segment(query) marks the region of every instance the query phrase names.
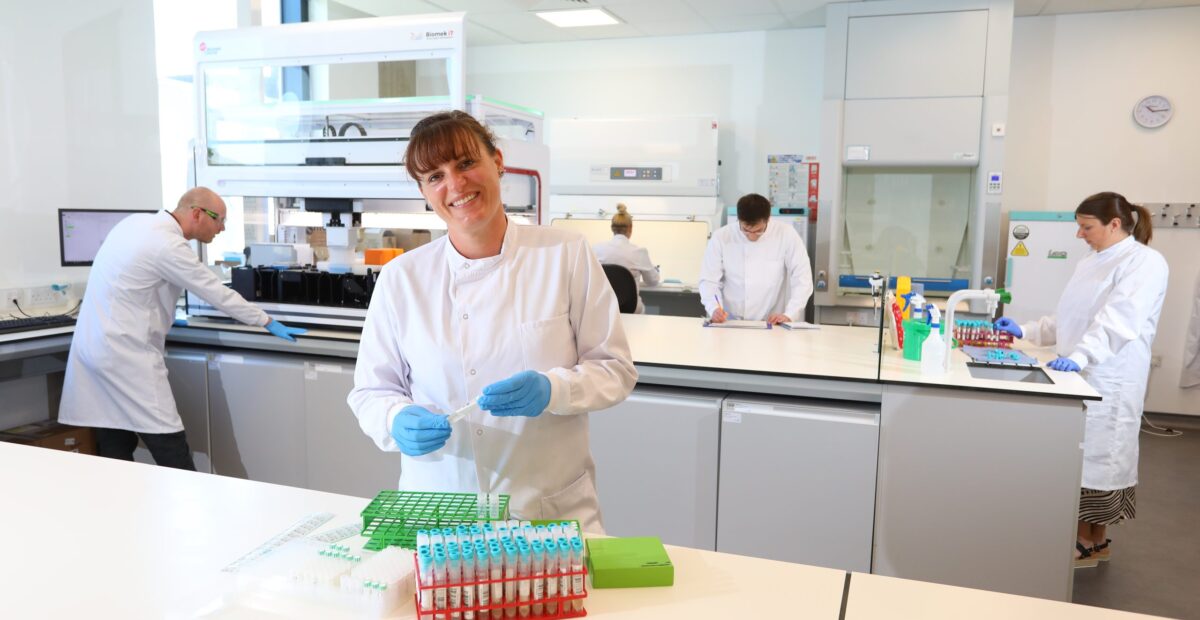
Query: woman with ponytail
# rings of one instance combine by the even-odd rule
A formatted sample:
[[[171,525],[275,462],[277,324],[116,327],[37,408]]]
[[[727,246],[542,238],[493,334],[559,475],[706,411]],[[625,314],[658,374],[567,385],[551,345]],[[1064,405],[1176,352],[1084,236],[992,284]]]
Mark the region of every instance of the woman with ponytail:
[[[1113,192],[1103,192],[1086,198],[1075,210],[1078,234],[1092,249],[1078,264],[1061,297],[1055,314],[1018,326],[1009,318],[998,319],[996,328],[1030,340],[1038,346],[1055,346],[1059,357],[1048,364],[1053,370],[1080,372],[1084,379],[1103,396],[1102,401],[1087,401],[1081,493],[1075,559],[1076,567],[1094,566],[1110,556],[1106,527],[1135,516],[1139,432],[1150,365],[1150,352],[1167,287],[1168,265],[1160,253],[1148,247],[1153,232],[1148,210]]]
[[[659,270],[652,262],[646,249],[631,243],[630,239],[633,231],[633,219],[624,203],[617,203],[617,212],[610,221],[613,236],[610,240],[596,244],[594,248],[597,258],[602,265],[618,265],[630,271],[638,287],[639,293],[635,312],[639,314],[644,313],[644,305],[640,295],[640,287],[645,286],[656,286],[660,280]]]

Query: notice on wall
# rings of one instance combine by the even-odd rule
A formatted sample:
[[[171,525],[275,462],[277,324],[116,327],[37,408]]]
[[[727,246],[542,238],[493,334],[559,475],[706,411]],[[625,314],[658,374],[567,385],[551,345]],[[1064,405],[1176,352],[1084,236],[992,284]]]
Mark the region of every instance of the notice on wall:
[[[819,164],[815,156],[792,154],[768,154],[768,198],[775,208],[807,208],[810,220],[815,222],[819,192]]]

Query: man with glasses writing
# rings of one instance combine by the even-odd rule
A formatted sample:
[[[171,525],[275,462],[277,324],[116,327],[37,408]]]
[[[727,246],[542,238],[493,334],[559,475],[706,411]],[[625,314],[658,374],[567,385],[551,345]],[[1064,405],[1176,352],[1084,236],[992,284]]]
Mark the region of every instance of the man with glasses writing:
[[[813,291],[811,267],[803,241],[792,226],[770,220],[771,204],[766,198],[757,194],[749,194],[738,199],[736,220],[713,233],[706,250],[699,281],[701,299],[713,323],[720,323],[730,319],[761,320],[774,324],[804,320],[804,310]]]
[[[214,273],[201,263],[187,242],[193,239],[207,244],[224,229],[226,207],[223,200],[208,188],[197,187],[183,194],[173,212],[130,215],[108,233],[93,262],[72,341],[59,411],[59,422],[95,428],[98,455],[130,461],[140,437],[159,465],[194,470],[195,468],[168,380],[164,358],[165,338],[174,318],[176,301],[185,287],[230,316],[246,324],[262,326],[276,336],[291,341],[306,330],[286,327],[221,283]]]

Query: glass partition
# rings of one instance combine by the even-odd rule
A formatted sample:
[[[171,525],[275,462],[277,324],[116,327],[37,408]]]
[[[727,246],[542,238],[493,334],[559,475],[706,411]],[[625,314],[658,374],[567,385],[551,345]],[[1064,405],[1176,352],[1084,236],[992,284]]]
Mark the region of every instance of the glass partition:
[[[845,211],[840,272],[843,276],[842,286],[848,286],[847,278],[859,277],[851,286],[861,286],[862,277],[875,271],[918,278],[931,278],[963,281],[950,289],[966,287],[970,275],[971,241],[970,236],[973,169],[954,169],[847,168],[845,176]]]
[[[207,67],[204,71],[204,129],[208,148],[207,164],[218,166],[303,165],[396,165],[412,126],[432,109],[449,108],[449,87],[446,58],[412,60],[356,62],[295,66],[277,65],[223,66]]]

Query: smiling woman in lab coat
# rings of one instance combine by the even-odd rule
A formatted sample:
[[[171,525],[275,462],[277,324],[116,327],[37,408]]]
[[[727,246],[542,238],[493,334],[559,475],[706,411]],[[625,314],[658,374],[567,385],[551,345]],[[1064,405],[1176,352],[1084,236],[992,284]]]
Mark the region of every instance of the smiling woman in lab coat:
[[[447,223],[448,235],[390,261],[382,270],[366,318],[349,402],[363,430],[381,449],[402,452],[400,490],[511,494],[510,513],[521,519],[577,519],[585,531],[603,532],[588,438],[588,412],[615,406],[627,397],[637,380],[615,297],[601,267],[582,235],[553,228],[514,225],[505,215],[499,191],[504,159],[489,131],[468,114],[457,111],[431,115],[412,128],[405,164],[431,208]],[[452,425],[446,415],[478,398],[478,406]]]
[[[1150,347],[1154,339],[1168,280],[1168,266],[1161,254],[1147,246],[1153,233],[1149,212],[1117,193],[1105,192],[1086,198],[1075,211],[1078,234],[1093,250],[1079,262],[1060,299],[1056,314],[1019,326],[1006,317],[996,321],[996,327],[1039,345],[1055,345],[1059,357],[1047,364],[1055,370],[1081,372],[1084,379],[1102,395],[1103,400],[1087,402],[1082,483],[1075,566],[1095,566],[1098,560],[1108,560],[1107,526],[1134,517],[1140,423],[1150,365]]]

